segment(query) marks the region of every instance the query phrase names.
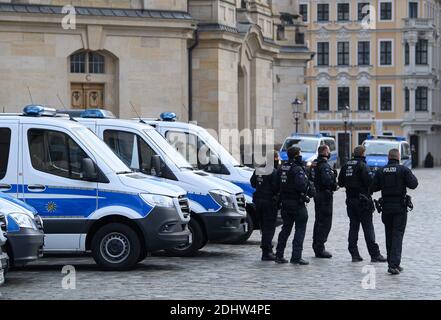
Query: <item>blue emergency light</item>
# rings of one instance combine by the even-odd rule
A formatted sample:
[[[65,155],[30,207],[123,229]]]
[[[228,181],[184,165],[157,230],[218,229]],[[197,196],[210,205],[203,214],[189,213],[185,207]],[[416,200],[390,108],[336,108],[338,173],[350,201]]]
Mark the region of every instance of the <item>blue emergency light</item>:
[[[402,141],[406,141],[406,138],[402,136],[378,136],[368,135],[367,139],[365,140],[385,140]]]
[[[102,109],[87,109],[81,113],[81,118],[97,118],[102,119],[109,118],[114,119],[115,117],[115,115],[110,111]]]
[[[171,122],[176,121],[177,115],[173,112],[164,112],[160,114],[160,119],[163,121],[169,121]]]
[[[27,105],[23,110],[23,115],[31,117],[51,116],[56,116],[57,112],[56,109],[51,108],[47,108],[41,105]]]

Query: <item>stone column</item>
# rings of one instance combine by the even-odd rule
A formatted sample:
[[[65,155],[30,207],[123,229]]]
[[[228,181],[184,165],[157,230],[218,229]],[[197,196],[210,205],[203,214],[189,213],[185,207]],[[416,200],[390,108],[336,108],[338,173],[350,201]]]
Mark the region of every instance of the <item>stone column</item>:
[[[410,119],[415,119],[415,104],[416,90],[416,86],[414,85],[408,87],[409,91],[409,111]]]
[[[408,40],[409,46],[409,62],[411,73],[415,73],[416,69],[416,46],[417,40],[412,38]]]

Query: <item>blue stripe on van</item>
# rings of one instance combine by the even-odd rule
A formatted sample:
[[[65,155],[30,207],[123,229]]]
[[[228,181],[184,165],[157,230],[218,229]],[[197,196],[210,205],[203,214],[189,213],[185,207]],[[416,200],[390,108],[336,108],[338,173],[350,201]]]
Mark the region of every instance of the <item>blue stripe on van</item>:
[[[8,223],[7,228],[7,232],[9,233],[18,232],[20,231],[20,227],[19,226],[13,218],[9,215],[7,215],[7,221]]]
[[[255,188],[252,187],[250,183],[247,183],[235,181],[228,181],[236,185],[241,188],[244,192],[245,195],[252,197],[255,191]]]
[[[212,212],[213,211],[218,211],[223,207],[217,203],[209,194],[203,195],[204,194],[188,193],[187,194],[188,199],[196,202],[205,208],[205,210]]]

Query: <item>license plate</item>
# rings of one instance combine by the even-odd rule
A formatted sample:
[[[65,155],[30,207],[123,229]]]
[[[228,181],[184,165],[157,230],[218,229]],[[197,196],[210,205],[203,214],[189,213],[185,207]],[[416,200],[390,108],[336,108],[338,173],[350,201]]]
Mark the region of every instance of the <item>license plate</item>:
[[[189,234],[188,239],[188,244],[192,244],[193,240],[192,234]]]
[[[4,277],[4,270],[2,270],[4,269],[0,270],[0,285],[4,283],[5,278]]]
[[[248,232],[248,223],[245,223],[244,226],[244,231],[247,232]]]

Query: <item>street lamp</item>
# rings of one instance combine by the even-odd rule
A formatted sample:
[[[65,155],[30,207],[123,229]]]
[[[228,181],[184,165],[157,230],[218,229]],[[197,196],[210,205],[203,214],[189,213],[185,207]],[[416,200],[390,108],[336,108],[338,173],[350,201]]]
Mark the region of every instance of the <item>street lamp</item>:
[[[348,122],[350,115],[350,107],[347,105],[346,105],[342,112],[342,117],[344,121],[344,135],[345,139],[344,148],[344,163],[345,165],[348,160],[348,151],[349,145],[348,147],[349,141],[349,140],[347,136],[348,126]]]
[[[293,114],[295,121],[295,132],[298,133],[298,128],[301,111],[300,113],[300,105],[304,104],[303,103],[301,100],[296,97],[294,101],[292,103],[293,110]]]

